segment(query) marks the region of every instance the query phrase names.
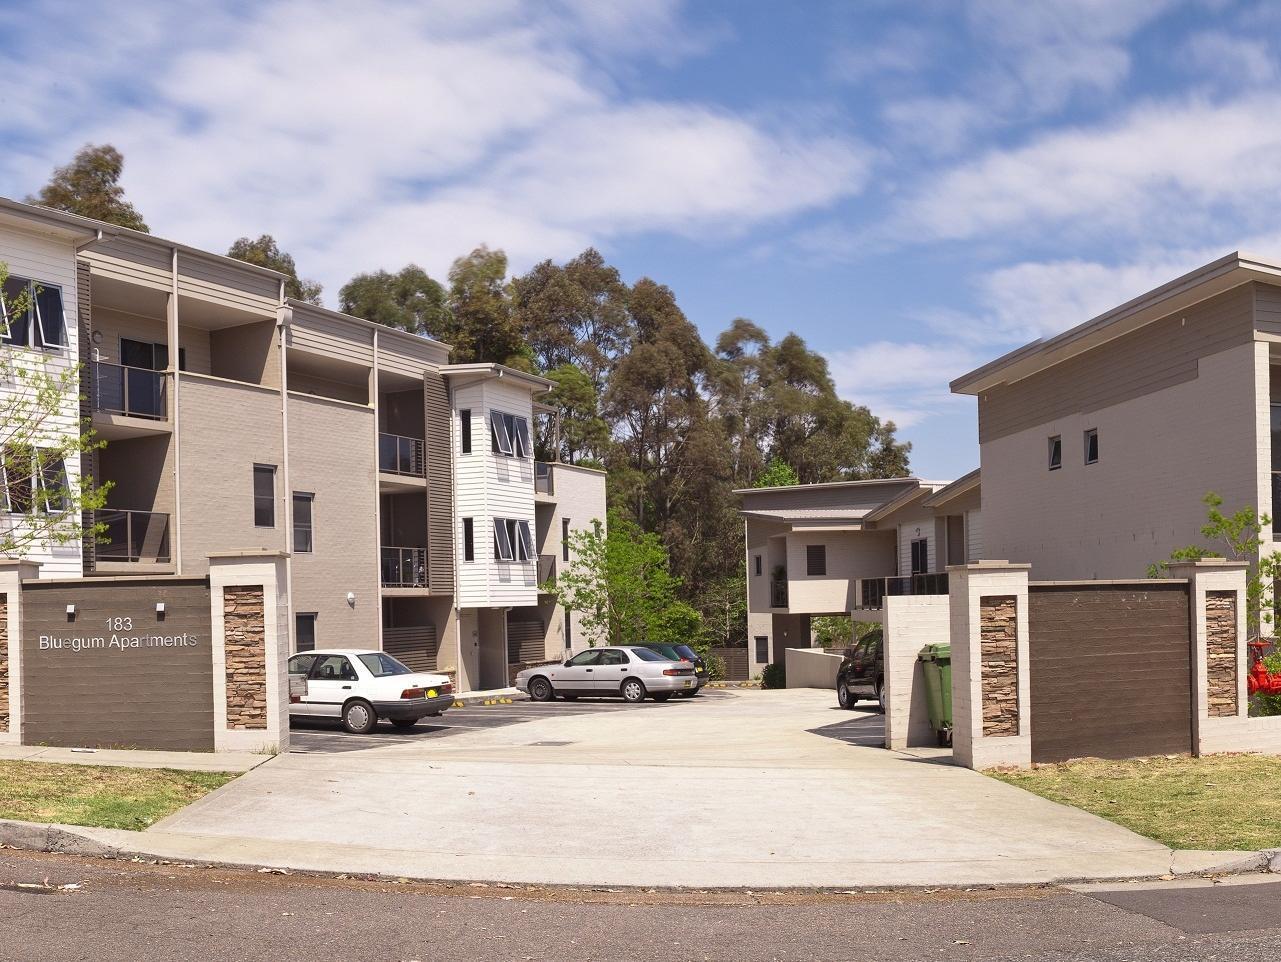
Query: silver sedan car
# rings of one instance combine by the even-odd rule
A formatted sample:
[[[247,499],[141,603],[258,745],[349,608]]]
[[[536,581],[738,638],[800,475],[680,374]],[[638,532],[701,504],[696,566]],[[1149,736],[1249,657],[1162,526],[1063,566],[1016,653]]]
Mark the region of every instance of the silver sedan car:
[[[568,700],[583,696],[617,696],[633,703],[640,703],[648,696],[657,701],[665,701],[674,693],[697,688],[694,665],[670,660],[645,647],[633,646],[611,646],[588,649],[560,664],[538,666],[522,670],[516,677],[515,686],[536,701],[549,701],[560,695]]]

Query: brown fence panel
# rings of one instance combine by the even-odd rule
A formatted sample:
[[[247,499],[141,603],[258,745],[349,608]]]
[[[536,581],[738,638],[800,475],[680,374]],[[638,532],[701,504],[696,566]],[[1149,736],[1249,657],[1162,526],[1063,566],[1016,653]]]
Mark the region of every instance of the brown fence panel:
[[[748,667],[748,652],[746,647],[711,647],[709,654],[720,658],[724,661],[726,672],[726,679],[733,681],[747,681],[749,676]]]
[[[1125,758],[1192,751],[1192,669],[1187,583],[1176,581],[1154,581],[1144,583],[1077,585],[1029,585],[1031,748],[1033,762],[1054,762],[1079,757]]]

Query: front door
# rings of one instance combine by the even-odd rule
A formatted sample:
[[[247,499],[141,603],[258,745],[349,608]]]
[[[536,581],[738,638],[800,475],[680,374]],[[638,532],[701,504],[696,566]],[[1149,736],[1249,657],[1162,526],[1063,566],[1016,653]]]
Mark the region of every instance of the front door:
[[[594,689],[595,674],[599,669],[602,649],[590,649],[572,658],[563,666],[550,668],[548,673],[556,690],[580,693],[591,693]]]
[[[596,691],[603,694],[618,694],[621,690],[621,685],[629,670],[628,657],[627,653],[619,649],[612,649],[606,648],[601,653],[601,661],[593,686]]]
[[[337,718],[341,716],[343,704],[354,692],[358,677],[349,659],[342,655],[324,655],[317,657],[308,679],[308,693],[300,700],[306,707],[306,714]]]

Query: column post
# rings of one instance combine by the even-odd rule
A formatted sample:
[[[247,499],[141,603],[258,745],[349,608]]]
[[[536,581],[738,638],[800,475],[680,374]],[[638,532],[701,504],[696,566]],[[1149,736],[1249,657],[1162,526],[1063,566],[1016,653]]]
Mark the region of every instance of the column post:
[[[953,751],[957,763],[973,769],[1001,767],[1031,767],[1030,685],[1028,615],[1028,580],[1030,565],[996,560],[948,567],[951,611],[950,616],[953,700]]]
[[[0,745],[22,743],[22,600],[21,581],[38,578],[40,564],[13,558],[0,557]]]

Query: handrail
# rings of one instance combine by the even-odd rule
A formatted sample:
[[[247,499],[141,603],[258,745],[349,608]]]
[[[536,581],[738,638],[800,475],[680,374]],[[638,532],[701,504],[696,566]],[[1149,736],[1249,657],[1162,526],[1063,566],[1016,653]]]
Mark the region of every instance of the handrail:
[[[155,420],[167,419],[167,372],[116,364],[104,361],[92,361],[93,407],[103,412]]]
[[[555,491],[553,467],[549,462],[535,461],[535,492],[554,496]]]
[[[935,572],[907,576],[863,579],[857,581],[857,607],[863,609],[882,609],[886,596],[929,596],[945,595],[949,593],[949,580],[947,572]]]
[[[381,584],[385,587],[426,587],[426,549],[421,547],[407,547],[385,546],[381,548]]]
[[[542,585],[554,583],[556,579],[557,556],[549,554],[540,554],[538,557],[538,584]]]
[[[788,584],[786,580],[771,580],[771,607],[778,608],[784,608],[788,607]]]
[[[169,515],[165,513],[123,509],[103,509],[93,512],[93,523],[102,527],[102,536],[94,551],[95,559],[101,561],[135,563],[142,562],[169,563],[171,559],[169,544]]]
[[[379,461],[378,468],[380,472],[420,477],[425,476],[424,440],[381,432],[379,434],[378,455]]]

